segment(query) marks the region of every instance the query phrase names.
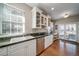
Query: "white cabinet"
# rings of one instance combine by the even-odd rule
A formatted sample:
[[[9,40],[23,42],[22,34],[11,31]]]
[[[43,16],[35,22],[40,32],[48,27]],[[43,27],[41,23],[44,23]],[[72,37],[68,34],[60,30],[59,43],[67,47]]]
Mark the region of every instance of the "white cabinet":
[[[32,10],[32,28],[45,28],[45,27],[50,25],[50,23],[51,17],[47,15],[45,15],[44,16],[43,11],[36,7],[35,6]]]
[[[3,47],[5,48],[0,48],[0,56],[6,56],[7,54],[7,47]]]
[[[45,47],[46,49],[49,45],[49,36],[46,36],[45,39]]]
[[[53,42],[53,35],[50,35],[50,46]]]
[[[36,55],[36,40],[31,40],[31,41],[20,43],[12,45],[8,47],[8,55],[11,56],[31,56]]]
[[[35,6],[32,10],[32,28],[40,28],[41,27],[40,24],[41,17],[42,11],[36,7]]]
[[[27,51],[27,53],[26,51],[28,57],[29,56],[36,56],[36,40],[32,40],[27,42],[27,48],[28,46]]]
[[[40,20],[41,24],[41,28],[44,28],[48,26],[48,16],[47,16],[43,14],[41,14],[41,22]]]
[[[53,35],[49,35],[51,36],[46,36],[45,39],[45,48],[46,48],[53,43]]]

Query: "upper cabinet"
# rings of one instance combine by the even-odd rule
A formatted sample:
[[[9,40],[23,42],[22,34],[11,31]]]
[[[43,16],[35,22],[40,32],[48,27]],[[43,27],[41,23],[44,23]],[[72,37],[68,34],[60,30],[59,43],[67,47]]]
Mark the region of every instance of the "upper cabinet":
[[[50,24],[51,17],[43,14],[43,11],[36,7],[35,6],[32,10],[32,28],[44,28],[51,25]]]
[[[35,7],[32,9],[32,28],[40,28],[41,26],[40,27],[40,22],[42,11],[39,9]]]

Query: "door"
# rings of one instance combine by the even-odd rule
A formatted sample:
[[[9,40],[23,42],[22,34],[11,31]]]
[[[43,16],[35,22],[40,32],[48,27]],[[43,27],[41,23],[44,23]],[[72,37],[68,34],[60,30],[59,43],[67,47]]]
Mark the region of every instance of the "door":
[[[65,37],[65,28],[64,24],[59,24],[58,27],[59,38],[64,39]]]
[[[65,39],[73,41],[76,41],[76,24],[66,24],[65,28],[66,26],[66,30],[65,33],[66,31],[65,35]]]
[[[74,41],[76,41],[77,37],[77,31],[76,26],[77,28],[76,23],[72,23],[74,24],[59,24],[58,27],[59,38],[62,39]]]

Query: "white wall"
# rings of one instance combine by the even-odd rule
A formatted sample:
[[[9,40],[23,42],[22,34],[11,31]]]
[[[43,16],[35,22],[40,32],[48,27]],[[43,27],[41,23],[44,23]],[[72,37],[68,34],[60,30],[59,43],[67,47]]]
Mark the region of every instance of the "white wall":
[[[1,23],[1,17],[0,19],[0,34],[2,34],[2,23],[1,25],[2,21]]]
[[[7,3],[21,9],[23,9],[25,12],[25,31],[26,33],[30,33],[32,30],[32,17],[31,12],[32,8],[24,3]]]

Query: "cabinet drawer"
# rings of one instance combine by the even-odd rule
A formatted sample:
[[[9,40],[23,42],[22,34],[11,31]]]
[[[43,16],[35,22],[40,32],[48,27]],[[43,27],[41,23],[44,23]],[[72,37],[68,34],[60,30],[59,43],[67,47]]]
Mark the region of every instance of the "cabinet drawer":
[[[0,48],[0,56],[4,56],[7,55],[8,51],[7,53],[7,47],[3,47],[5,48]]]

